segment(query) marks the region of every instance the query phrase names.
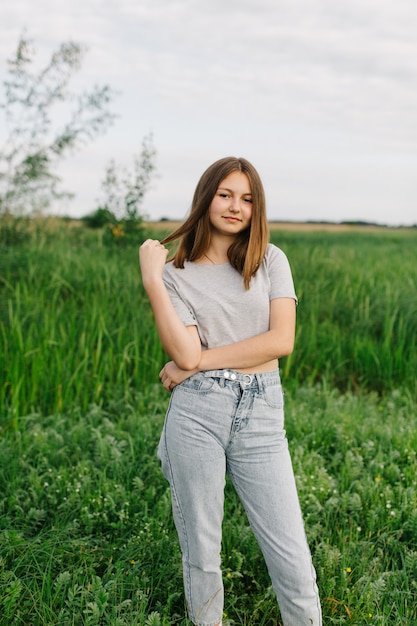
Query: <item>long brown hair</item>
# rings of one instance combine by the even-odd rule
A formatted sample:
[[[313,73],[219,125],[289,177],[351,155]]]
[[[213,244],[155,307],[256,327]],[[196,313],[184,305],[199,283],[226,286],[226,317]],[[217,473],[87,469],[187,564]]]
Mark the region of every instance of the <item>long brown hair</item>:
[[[250,162],[243,158],[226,157],[217,161],[207,168],[199,180],[193,197],[190,215],[182,225],[162,241],[163,244],[179,240],[179,246],[173,258],[174,265],[179,268],[183,268],[185,261],[196,261],[209,249],[211,232],[209,213],[209,207],[222,181],[230,174],[235,171],[245,173],[248,177],[250,183],[252,198],[252,216],[250,226],[238,235],[227,251],[230,264],[243,276],[245,288],[249,288],[250,280],[256,273],[264,257],[269,239],[269,234],[264,189],[259,174]]]

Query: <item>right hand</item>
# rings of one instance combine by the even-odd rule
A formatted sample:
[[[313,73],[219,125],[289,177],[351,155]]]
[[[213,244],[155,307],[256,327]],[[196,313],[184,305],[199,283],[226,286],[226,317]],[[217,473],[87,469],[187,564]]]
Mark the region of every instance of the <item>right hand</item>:
[[[168,249],[157,240],[148,239],[140,246],[139,253],[139,260],[141,269],[142,277],[144,284],[153,280],[162,278],[163,271],[168,253]]]
[[[172,392],[174,387],[193,375],[198,371],[197,369],[193,370],[184,370],[178,367],[174,361],[169,361],[171,362],[166,363],[160,372],[159,375],[161,382],[166,390]]]

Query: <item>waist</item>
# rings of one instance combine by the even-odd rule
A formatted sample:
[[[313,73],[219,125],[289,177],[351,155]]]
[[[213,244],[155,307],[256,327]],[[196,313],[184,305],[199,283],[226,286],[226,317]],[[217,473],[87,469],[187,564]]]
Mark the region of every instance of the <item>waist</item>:
[[[224,368],[213,371],[222,371],[222,369],[237,372],[244,374],[253,374],[270,372],[274,372],[279,368],[279,364],[278,359],[273,359],[273,360],[263,363],[255,367],[247,368]]]
[[[254,387],[260,389],[274,385],[279,385],[281,384],[279,372],[277,368],[276,369],[263,372],[255,372],[247,373],[231,369],[207,370],[200,372],[200,375],[221,380],[223,384],[230,383],[237,383],[245,387]]]

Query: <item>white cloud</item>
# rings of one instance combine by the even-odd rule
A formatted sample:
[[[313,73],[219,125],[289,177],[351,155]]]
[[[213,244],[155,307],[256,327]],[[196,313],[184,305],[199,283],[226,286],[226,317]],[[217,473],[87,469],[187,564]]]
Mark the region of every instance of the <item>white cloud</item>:
[[[212,158],[236,152],[252,159],[265,174],[275,205],[288,206],[294,218],[326,216],[338,204],[341,219],[349,217],[349,211],[375,210],[371,207],[383,207],[381,220],[392,215],[392,208],[400,201],[405,210],[401,213],[396,205],[396,219],[415,223],[416,186],[414,182],[417,150],[417,45],[417,5],[411,0],[354,0],[342,4],[329,0],[291,2],[287,0],[202,0],[103,0],[38,0],[36,6],[29,0],[6,0],[0,10],[3,33],[0,43],[1,62],[10,55],[25,24],[43,56],[68,37],[86,43],[90,48],[78,83],[107,82],[122,93],[115,103],[121,118],[99,145],[66,165],[66,176],[73,172],[84,197],[84,206],[91,203],[93,177],[97,196],[103,163],[110,158],[127,159],[137,150],[143,135],[153,129],[162,177],[148,199],[156,218],[171,211],[182,215],[183,197],[189,198],[197,177]],[[85,160],[89,165],[89,182],[77,164]],[[332,180],[320,184],[330,169]],[[182,200],[173,201],[174,191]]]

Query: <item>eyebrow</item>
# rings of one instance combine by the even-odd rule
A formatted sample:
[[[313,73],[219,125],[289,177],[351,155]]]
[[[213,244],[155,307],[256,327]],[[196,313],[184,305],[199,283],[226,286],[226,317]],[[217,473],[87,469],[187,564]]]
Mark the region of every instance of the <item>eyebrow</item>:
[[[221,190],[228,191],[230,193],[234,193],[232,192],[234,191],[228,188],[222,187],[221,186],[217,188],[219,189],[217,190]],[[252,195],[252,192],[248,192],[241,195],[245,196]]]

